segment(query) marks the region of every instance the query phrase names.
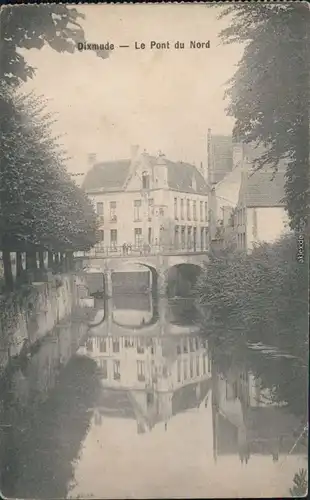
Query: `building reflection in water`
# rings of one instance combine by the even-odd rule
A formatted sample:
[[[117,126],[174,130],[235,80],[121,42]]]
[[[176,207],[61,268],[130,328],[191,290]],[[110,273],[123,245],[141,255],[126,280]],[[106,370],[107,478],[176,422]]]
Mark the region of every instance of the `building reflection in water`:
[[[308,452],[302,442],[296,443],[296,438],[301,430],[301,420],[290,412],[284,403],[280,404],[272,401],[270,389],[261,389],[260,380],[240,365],[232,365],[224,376],[213,364],[212,383],[213,448],[215,461],[219,456],[238,454],[241,462],[247,464],[252,454],[270,456],[274,462],[278,461],[281,454],[286,456],[288,453],[301,454]]]
[[[163,300],[152,306],[153,315],[148,324],[141,325],[141,317],[151,314],[150,305],[145,312],[140,304],[148,304],[136,296],[132,304],[140,303],[130,317],[130,325],[121,327],[112,321],[118,308],[109,303],[105,319],[101,325],[92,329],[85,345],[79,351],[97,362],[100,390],[92,411],[91,427],[82,445],[80,458],[75,470],[71,498],[90,493],[96,497],[123,498],[130,492],[136,498],[144,498],[150,494],[155,498],[168,498],[184,496],[189,498],[216,497],[256,497],[258,490],[262,496],[285,496],[291,486],[294,473],[306,463],[307,450],[298,446],[291,450],[300,430],[298,419],[290,414],[287,407],[267,404],[263,399],[269,395],[260,390],[259,384],[246,364],[235,362],[233,356],[229,356],[229,370],[225,369],[213,360],[207,340],[201,338],[194,321],[190,324],[182,324],[182,312],[185,308],[183,301],[173,303]],[[120,296],[116,304],[121,311],[126,310]],[[282,453],[286,455],[285,465],[278,459]],[[122,477],[122,481],[115,482],[114,477]]]
[[[211,366],[207,343],[197,335],[191,335],[186,327],[177,330],[177,335],[170,334],[169,323],[167,319],[170,310],[166,301],[161,306],[153,328],[149,331],[148,327],[152,322],[152,315],[155,309],[145,298],[131,296],[131,300],[122,301],[119,296],[115,302],[122,307],[121,312],[125,311],[124,304],[139,304],[139,308],[131,311],[129,328],[123,328],[123,335],[117,330],[118,335],[112,335],[102,328],[89,336],[85,345],[79,352],[86,354],[95,360],[99,370],[102,386],[101,400],[95,412],[95,423],[100,423],[102,416],[121,415],[137,419],[137,433],[149,432],[160,422],[164,423],[166,429],[172,416],[187,409],[199,406],[209,391],[211,382]],[[136,324],[139,330],[132,332],[133,318],[137,318]],[[112,324],[118,311],[113,305]],[[143,304],[148,310],[143,310]]]

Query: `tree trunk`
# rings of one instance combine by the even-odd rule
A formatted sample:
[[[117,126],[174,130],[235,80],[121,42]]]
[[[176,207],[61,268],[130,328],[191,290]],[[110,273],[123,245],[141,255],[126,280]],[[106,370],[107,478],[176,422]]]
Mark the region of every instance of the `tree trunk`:
[[[26,269],[29,271],[33,271],[37,270],[37,255],[35,251],[30,251],[26,253]]]
[[[16,252],[16,278],[21,278],[23,272],[22,257],[22,253],[20,252]]]
[[[48,254],[48,268],[51,269],[53,268],[54,264],[54,257],[53,253],[49,251]]]
[[[10,251],[8,250],[3,250],[2,254],[3,262],[4,276],[6,289],[9,291],[13,291],[14,285],[14,283],[12,271],[11,260]]]
[[[74,268],[73,253],[72,251],[66,253],[67,265],[67,270],[69,271],[73,271]]]
[[[44,257],[44,253],[45,252],[41,251],[39,253],[39,265],[41,270],[44,270],[45,268]]]

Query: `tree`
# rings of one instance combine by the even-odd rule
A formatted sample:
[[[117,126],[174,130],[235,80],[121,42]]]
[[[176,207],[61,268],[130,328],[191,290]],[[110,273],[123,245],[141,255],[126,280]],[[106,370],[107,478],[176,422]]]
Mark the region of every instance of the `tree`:
[[[219,18],[231,16],[231,25],[220,33],[224,43],[240,42],[245,44],[244,54],[238,65],[238,69],[231,80],[226,94],[231,101],[227,112],[235,118],[234,136],[248,143],[262,143],[266,151],[260,155],[255,162],[255,168],[259,169],[268,163],[276,171],[279,160],[285,158],[288,162],[285,186],[285,201],[292,229],[304,230],[309,212],[309,80],[310,71],[309,20],[310,13],[307,3],[279,5],[268,4],[252,6],[244,3],[221,7]]]
[[[28,4],[26,5],[6,6],[1,8],[0,24],[1,30],[0,52],[1,56],[1,78],[8,84],[16,86],[21,82],[33,77],[35,73],[35,69],[28,64],[25,59],[17,50],[21,48],[32,49],[32,48],[41,49],[45,43],[58,52],[66,52],[73,53],[76,49],[79,42],[85,43],[85,34],[80,22],[86,17],[76,9],[65,5],[57,4]],[[97,55],[103,59],[109,56],[106,51],[97,51]]]
[[[50,136],[51,117],[46,111],[44,117],[40,114],[44,107],[43,100],[32,95],[26,96],[26,103],[22,104],[23,96],[14,95],[8,88],[17,88],[21,82],[33,77],[35,71],[17,50],[23,48],[41,48],[45,43],[58,52],[74,52],[78,42],[86,42],[83,29],[79,22],[85,16],[67,5],[29,5],[7,6],[1,8],[0,69],[1,78],[0,99],[1,126],[3,153],[0,157],[0,174],[1,180],[0,203],[1,209],[0,232],[1,247],[3,252],[4,273],[7,286],[12,289],[13,281],[10,260],[10,250],[18,250],[16,258],[17,266],[21,267],[20,250],[34,250],[38,247],[63,249],[72,248],[73,242],[77,243],[77,233],[79,237],[79,245],[86,249],[94,241],[95,217],[86,197],[80,193],[70,181],[64,169],[64,157],[56,146],[56,139]],[[100,51],[96,54],[104,59],[108,56],[107,51]],[[82,204],[86,212],[82,215]],[[35,257],[32,262],[36,265]]]
[[[288,401],[299,415],[307,413],[308,322],[308,284],[306,264],[299,263],[296,257],[296,242],[293,236],[289,235],[272,244],[263,244],[254,249],[251,255],[241,252],[233,252],[230,248],[212,254],[206,268],[198,279],[196,287],[197,300],[206,319],[210,313],[210,322],[205,324],[211,341],[222,350],[227,347],[231,358],[231,350],[235,345],[239,352],[250,343],[261,343],[276,347],[279,353],[292,356],[290,360],[284,356],[265,365],[258,357],[252,359],[255,371],[263,380],[266,387],[274,387],[274,397],[279,401]],[[283,374],[287,375],[284,383]]]
[[[1,88],[1,100],[7,107],[7,113],[3,115],[2,126],[3,152],[0,173],[0,203],[1,207],[0,226],[0,247],[3,252],[4,267],[6,281],[12,289],[12,279],[9,258],[10,251],[35,252],[40,249],[61,252],[76,249],[87,249],[95,243],[97,226],[96,216],[92,206],[86,195],[71,180],[64,167],[65,155],[51,131],[53,117],[46,110],[46,103],[44,99],[33,95],[19,95],[5,84]],[[36,268],[36,258],[33,264]]]

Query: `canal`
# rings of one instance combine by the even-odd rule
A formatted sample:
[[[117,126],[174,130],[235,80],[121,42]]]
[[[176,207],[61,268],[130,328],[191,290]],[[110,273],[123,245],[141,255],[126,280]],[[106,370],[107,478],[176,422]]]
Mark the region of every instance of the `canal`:
[[[307,467],[304,405],[285,392],[294,373],[295,360],[262,346],[213,346],[208,344],[208,324],[201,328],[199,317],[192,298],[156,299],[147,291],[139,294],[116,294],[104,304],[104,319],[91,329],[77,350],[72,348],[72,358],[62,370],[58,370],[59,345],[55,355],[55,340],[51,339],[39,348],[34,369],[32,359],[16,367],[2,388],[1,427],[1,491],[4,496],[24,498],[121,498],[284,497],[289,495],[294,475],[299,469]],[[43,380],[47,367],[53,366],[53,359],[59,373],[54,387],[46,398],[31,406],[22,402],[25,391],[39,392],[38,379]],[[64,349],[69,349],[75,339],[68,339]],[[273,397],[275,391],[280,391],[283,401]]]

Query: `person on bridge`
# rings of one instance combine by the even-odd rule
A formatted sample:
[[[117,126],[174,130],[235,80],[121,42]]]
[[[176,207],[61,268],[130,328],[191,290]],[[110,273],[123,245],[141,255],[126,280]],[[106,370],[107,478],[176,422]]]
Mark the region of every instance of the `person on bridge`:
[[[128,253],[128,246],[126,242],[124,242],[122,247],[123,249],[123,255],[129,254]]]

